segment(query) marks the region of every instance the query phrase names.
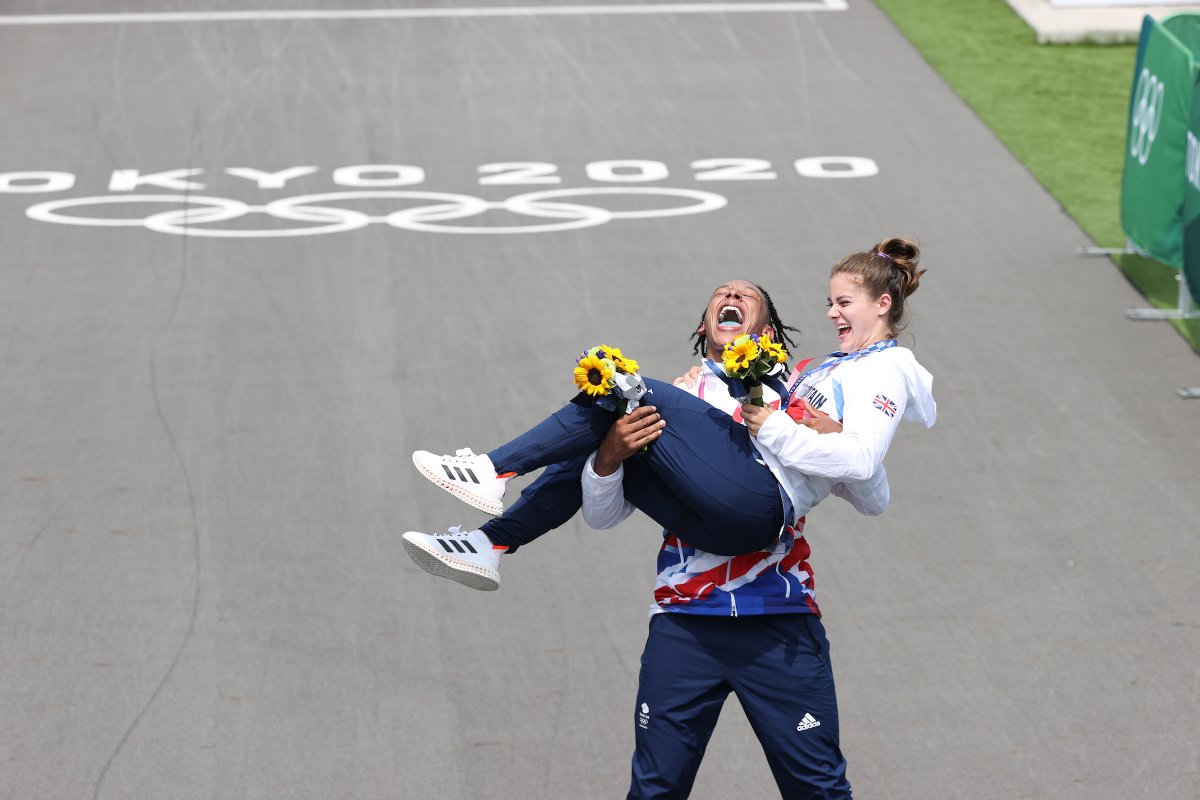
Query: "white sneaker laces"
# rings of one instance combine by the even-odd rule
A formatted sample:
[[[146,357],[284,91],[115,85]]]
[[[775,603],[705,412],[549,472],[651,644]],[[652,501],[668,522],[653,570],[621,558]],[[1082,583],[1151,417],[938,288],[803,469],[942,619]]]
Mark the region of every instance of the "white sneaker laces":
[[[446,459],[453,462],[466,464],[473,461],[478,456],[469,448],[457,449],[455,456],[447,456]]]

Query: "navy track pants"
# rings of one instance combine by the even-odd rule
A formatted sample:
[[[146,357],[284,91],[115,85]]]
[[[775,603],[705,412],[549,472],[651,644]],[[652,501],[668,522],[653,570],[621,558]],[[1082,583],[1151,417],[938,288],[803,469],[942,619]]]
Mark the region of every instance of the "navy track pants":
[[[837,702],[827,640],[821,620],[813,614],[786,614],[734,617],[665,613],[652,616],[641,664],[637,701],[634,713],[635,747],[628,800],[687,798],[726,697],[732,691],[738,698],[762,748],[784,800],[848,800],[852,795],[840,746]]]
[[[693,546],[718,555],[737,555],[769,547],[785,523],[780,486],[767,468],[759,462],[746,428],[709,404],[669,384],[645,378],[649,392],[642,402],[655,406],[666,424],[661,437],[644,452],[625,461],[623,487],[625,498],[667,530]],[[516,547],[569,520],[581,508],[580,476],[588,455],[597,449],[612,425],[614,413],[593,405],[570,403],[530,430],[488,454],[498,472],[527,473],[542,467],[550,467],[505,514],[481,527],[494,543]]]

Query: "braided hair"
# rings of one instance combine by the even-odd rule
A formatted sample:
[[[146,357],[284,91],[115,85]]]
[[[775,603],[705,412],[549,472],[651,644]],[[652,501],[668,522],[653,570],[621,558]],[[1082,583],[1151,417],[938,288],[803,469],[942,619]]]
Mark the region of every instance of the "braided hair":
[[[754,283],[754,287],[762,296],[768,310],[768,323],[775,331],[775,337],[778,342],[786,344],[790,348],[795,348],[795,344],[788,335],[786,331],[792,331],[799,334],[799,329],[783,323],[769,294],[761,285]],[[707,355],[707,340],[705,329],[707,310],[707,305],[700,318],[700,323],[690,338],[694,341],[693,354],[703,356]]]

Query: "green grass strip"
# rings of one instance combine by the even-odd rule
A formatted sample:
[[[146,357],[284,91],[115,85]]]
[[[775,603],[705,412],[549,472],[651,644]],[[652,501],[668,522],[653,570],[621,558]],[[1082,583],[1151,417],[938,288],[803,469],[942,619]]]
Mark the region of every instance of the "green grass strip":
[[[1120,224],[1120,191],[1128,107],[1137,45],[1038,45],[1035,32],[1002,0],[876,0],[877,4],[937,72],[1100,247],[1124,247],[1125,237]],[[1177,270],[1154,261],[1124,254],[1112,260],[1154,307],[1175,308],[1178,302]],[[1172,321],[1189,342],[1200,353],[1200,320]]]

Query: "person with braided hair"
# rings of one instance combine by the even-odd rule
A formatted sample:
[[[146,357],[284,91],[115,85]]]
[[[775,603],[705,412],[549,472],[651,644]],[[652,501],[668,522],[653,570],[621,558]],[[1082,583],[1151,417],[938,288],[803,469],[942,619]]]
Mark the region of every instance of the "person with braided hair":
[[[867,513],[880,514],[888,500],[886,474],[880,470],[860,491],[794,473],[783,486],[757,457],[730,391],[719,380],[706,398],[704,385],[697,394],[648,379],[648,404],[614,420],[614,414],[584,401],[569,404],[535,428],[487,455],[438,456],[418,450],[413,461],[424,475],[471,505],[496,515],[474,531],[453,527],[442,533],[405,532],[403,539],[407,553],[426,571],[477,589],[498,589],[500,557],[564,524],[582,508],[581,474],[586,460],[613,427],[636,438],[639,449],[654,443],[631,467],[630,501],[664,526],[709,552],[734,555],[760,550],[778,540],[780,533],[833,490]],[[711,359],[719,359],[726,344],[747,333],[767,333],[791,344],[786,332],[796,330],[782,322],[767,292],[756,284],[739,280],[726,282],[713,293],[693,337]],[[507,511],[500,501],[508,478],[544,466],[548,467]],[[777,395],[768,388],[768,400],[778,406]],[[723,413],[713,408],[713,403],[731,406]],[[821,418],[806,421],[819,427]]]
[[[816,600],[810,549],[801,519],[768,550],[732,558],[710,553],[667,531],[658,557],[658,576],[632,718],[635,742],[628,800],[688,797],[726,697],[735,693],[760,744],[782,797],[799,800],[850,800],[852,792],[840,743],[840,725],[829,643]],[[831,273],[828,317],[835,326],[841,348],[811,369],[800,363],[787,383],[791,400],[782,412],[746,404],[739,408],[765,457],[778,451],[783,466],[845,479],[868,472],[881,458],[902,415],[932,425],[937,411],[929,390],[931,378],[894,339],[905,323],[905,300],[918,287],[917,246],[900,239],[890,239],[840,260]],[[583,517],[593,528],[613,527],[633,511],[622,495],[622,469],[636,452],[636,437],[623,435],[619,421],[583,471]],[[828,413],[842,422],[842,432],[820,436],[811,429],[814,414]],[[697,368],[682,379],[684,387],[698,391],[715,377]]]
[[[744,324],[744,314],[739,302],[743,301],[749,308],[749,313],[765,314],[765,328],[750,332],[771,334],[776,340],[794,348],[795,344],[787,332],[799,333],[797,328],[784,324],[767,290],[758,284],[740,280],[733,280],[725,283],[715,289],[706,308],[702,313],[696,330],[692,335],[694,356],[719,360],[723,348],[744,331],[753,328]]]

